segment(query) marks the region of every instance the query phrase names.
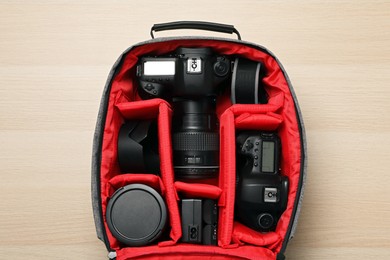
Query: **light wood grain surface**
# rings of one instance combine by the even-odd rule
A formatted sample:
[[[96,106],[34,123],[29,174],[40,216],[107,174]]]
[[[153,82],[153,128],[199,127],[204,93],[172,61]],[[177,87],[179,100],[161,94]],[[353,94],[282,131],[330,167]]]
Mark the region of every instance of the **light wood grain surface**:
[[[234,1],[178,1],[4,1],[0,2],[0,158],[1,173],[0,190],[0,259],[106,259],[105,246],[96,238],[92,216],[90,194],[90,165],[93,132],[102,90],[109,70],[120,53],[130,45],[149,38],[149,29],[154,23],[178,20],[203,20],[235,24],[244,39],[264,45],[274,52],[284,65],[294,85],[305,121],[309,153],[307,186],[298,230],[287,251],[288,259],[390,259],[390,12],[390,1],[258,1],[254,0]],[[156,35],[220,35],[216,33],[189,31],[160,33]]]

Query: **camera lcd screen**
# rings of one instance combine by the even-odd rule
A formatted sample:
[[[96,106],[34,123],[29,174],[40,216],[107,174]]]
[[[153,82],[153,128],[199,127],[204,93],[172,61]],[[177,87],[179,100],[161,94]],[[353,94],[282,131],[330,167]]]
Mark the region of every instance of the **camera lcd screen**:
[[[151,76],[166,76],[175,75],[175,61],[145,61],[144,64],[144,75]]]
[[[275,170],[275,143],[273,142],[267,141],[263,141],[262,146],[262,172],[269,173],[273,173]]]

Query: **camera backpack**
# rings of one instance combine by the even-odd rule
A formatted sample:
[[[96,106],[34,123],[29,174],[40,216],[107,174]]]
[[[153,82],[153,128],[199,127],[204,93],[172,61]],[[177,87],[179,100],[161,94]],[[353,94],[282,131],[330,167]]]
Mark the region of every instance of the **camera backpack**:
[[[306,172],[306,141],[302,117],[294,91],[286,72],[277,58],[267,49],[259,45],[241,40],[239,33],[233,26],[206,22],[175,22],[153,25],[151,32],[152,39],[130,47],[122,53],[111,69],[102,96],[93,142],[92,169],[92,202],[97,235],[107,248],[109,259],[285,259],[284,253],[289,242],[294,235],[301,206]],[[220,67],[219,62],[227,57],[234,66],[238,66],[237,58],[260,64],[263,74],[259,80],[259,64],[255,72],[256,88],[259,81],[265,92],[255,89],[249,89],[249,98],[256,96],[256,102],[235,102],[233,83],[221,91],[215,98],[215,113],[217,120],[218,150],[215,154],[220,161],[214,178],[177,178],[174,146],[186,145],[206,152],[211,143],[206,134],[191,140],[173,140],[172,127],[177,121],[174,117],[176,109],[169,100],[159,95],[159,87],[167,85],[170,79],[163,77],[150,77],[146,68],[140,69],[139,64],[143,57],[154,59],[162,75],[179,74],[178,66],[190,67],[207,63],[207,58],[189,60],[181,63],[182,54],[172,56],[179,48],[211,50],[215,55],[213,80],[222,73],[232,81],[245,81],[251,78],[250,71],[246,71],[244,66],[231,77],[230,67]],[[266,158],[265,152],[253,155],[250,167],[256,168],[258,155],[262,156],[263,167],[270,160],[280,157],[276,169],[286,180],[285,206],[277,217],[274,227],[267,230],[258,230],[247,225],[237,216],[249,214],[250,209],[241,212],[238,187],[241,169],[236,166],[239,151],[257,152],[259,141],[238,143],[238,133],[252,132],[258,138],[278,138],[278,142],[272,144],[272,150],[280,143],[280,155],[272,154]],[[143,121],[156,122],[156,138],[149,143],[157,148],[157,173],[149,172],[152,159],[146,159],[144,169],[125,167],[126,158],[136,163],[143,159],[136,154],[125,154],[125,159],[117,157],[122,145],[120,138],[129,138],[129,133],[136,128],[150,127],[149,123],[144,127]],[[238,40],[212,37],[176,37],[154,38],[153,32],[175,29],[196,29],[238,34]],[[248,191],[249,201],[264,200],[268,191],[270,198],[269,203],[281,200],[281,195],[271,188],[264,189],[263,185],[259,194],[266,194],[257,197],[258,190]],[[125,122],[142,122],[133,124],[122,137],[118,137]],[[140,144],[147,134],[133,133]],[[184,162],[196,164],[198,157],[186,158]],[[140,87],[152,96],[143,99]],[[257,101],[257,95],[266,95],[266,102]],[[260,218],[267,215],[258,216],[259,225],[268,224],[266,217],[261,224]],[[128,240],[120,238],[126,232],[132,234]],[[214,219],[210,229],[208,224],[206,219]],[[140,154],[148,148],[138,147]],[[138,240],[132,240],[133,231]],[[191,119],[192,124],[197,124],[196,119]],[[145,82],[139,81],[144,75]],[[161,71],[171,68],[171,72]],[[160,63],[167,60],[172,63]],[[252,187],[250,183],[244,189]],[[194,174],[199,174],[190,167]],[[263,184],[261,177],[258,182]],[[203,238],[199,235],[202,230]]]

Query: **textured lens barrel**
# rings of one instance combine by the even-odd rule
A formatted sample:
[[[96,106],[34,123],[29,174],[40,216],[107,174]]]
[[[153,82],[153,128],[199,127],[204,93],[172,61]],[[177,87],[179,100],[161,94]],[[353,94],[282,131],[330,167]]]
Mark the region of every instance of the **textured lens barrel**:
[[[179,132],[174,134],[173,135],[173,146],[176,151],[218,151],[219,147],[219,137],[218,133],[206,132]]]
[[[201,100],[185,100],[179,101],[174,104],[173,132],[172,136],[174,164],[175,172],[176,176],[180,178],[208,178],[213,177],[218,173],[219,167],[219,142],[218,123],[214,108],[214,101],[211,99],[203,99]]]

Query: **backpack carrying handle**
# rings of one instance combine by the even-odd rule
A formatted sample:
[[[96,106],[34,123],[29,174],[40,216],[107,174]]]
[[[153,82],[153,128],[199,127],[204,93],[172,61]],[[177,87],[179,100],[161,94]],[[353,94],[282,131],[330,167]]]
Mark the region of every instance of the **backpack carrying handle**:
[[[240,34],[236,28],[232,25],[208,22],[200,21],[178,21],[174,22],[170,22],[166,23],[154,24],[151,30],[150,34],[153,40],[154,36],[153,32],[163,31],[167,30],[186,29],[191,29],[202,30],[213,31],[217,32],[233,34],[234,33],[236,34],[239,40],[241,40],[241,38]]]

